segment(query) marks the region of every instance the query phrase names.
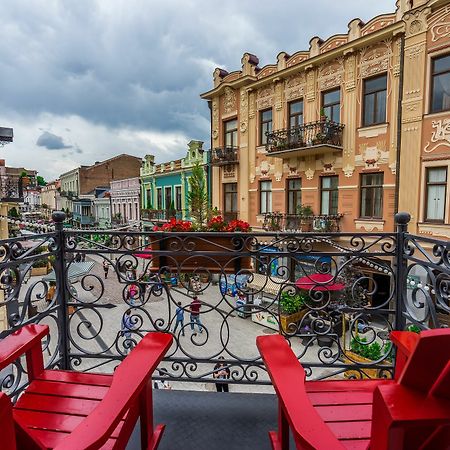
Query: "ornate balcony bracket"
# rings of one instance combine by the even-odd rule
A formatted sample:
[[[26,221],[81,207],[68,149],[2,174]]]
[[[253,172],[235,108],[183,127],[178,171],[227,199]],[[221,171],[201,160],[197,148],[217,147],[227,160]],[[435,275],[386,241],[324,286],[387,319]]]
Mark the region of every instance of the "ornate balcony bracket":
[[[305,124],[290,128],[274,131],[270,133],[266,133],[267,138],[266,151],[271,156],[285,158],[289,158],[295,156],[301,156],[338,151],[342,151],[342,140],[344,125],[329,121],[320,121]]]

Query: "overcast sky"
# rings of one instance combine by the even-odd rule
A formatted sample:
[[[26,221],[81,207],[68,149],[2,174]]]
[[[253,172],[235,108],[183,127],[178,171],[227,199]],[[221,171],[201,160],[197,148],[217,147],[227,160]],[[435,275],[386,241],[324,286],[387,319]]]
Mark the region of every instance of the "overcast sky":
[[[261,66],[276,62],[276,55],[281,51],[291,53],[307,49],[310,38],[315,35],[325,39],[336,33],[346,32],[348,22],[357,16],[366,22],[375,15],[395,11],[395,0],[226,0],[2,0],[0,51],[0,126],[14,127],[14,142],[0,149],[8,164],[37,170],[47,179],[53,179],[66,170],[123,153],[129,153],[141,157],[148,153],[156,155],[157,163],[184,156],[189,139],[205,140],[205,147],[209,149],[209,110],[199,94],[212,88],[212,72],[216,66],[231,71],[239,69],[242,54],[247,51],[258,55]]]

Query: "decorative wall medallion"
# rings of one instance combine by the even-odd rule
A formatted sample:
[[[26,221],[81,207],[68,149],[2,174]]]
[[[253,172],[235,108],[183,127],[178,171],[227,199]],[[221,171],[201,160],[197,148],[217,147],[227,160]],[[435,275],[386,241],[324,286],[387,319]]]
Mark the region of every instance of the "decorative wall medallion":
[[[419,33],[422,29],[423,26],[421,21],[417,20],[413,20],[415,21],[412,21],[409,27],[409,32],[410,34],[414,34]]]
[[[314,176],[315,170],[311,169],[313,168],[309,168],[305,171],[305,175],[308,180],[312,180]]]
[[[345,177],[350,178],[353,174],[355,168],[349,164],[347,164],[344,168],[343,166],[343,170]]]
[[[305,92],[306,80],[305,74],[301,73],[290,77],[285,80],[285,95],[287,100],[291,100],[296,98],[303,97]]]
[[[241,121],[240,126],[240,131],[243,133],[245,133],[247,129],[247,123],[245,121]]]
[[[391,171],[391,173],[395,175],[396,174],[396,170],[397,166],[396,162],[394,162],[390,164],[389,167]]]
[[[218,138],[219,134],[218,130],[216,129],[214,129],[212,133],[213,139],[216,140]]]
[[[426,29],[427,23],[427,18],[431,12],[431,8],[426,7],[419,9],[414,9],[406,13],[403,17],[403,19],[406,24],[406,33],[408,37],[415,34],[419,33]]]
[[[260,172],[262,176],[264,176],[268,175],[270,170],[270,166],[268,162],[265,160],[261,162],[260,168]]]
[[[450,147],[450,119],[442,119],[440,120],[432,121],[432,126],[435,130],[432,133],[430,140],[426,145],[423,152],[429,153],[433,152],[436,148],[442,145]],[[433,144],[436,144],[432,148],[428,148]]]
[[[282,173],[280,172],[276,172],[275,175],[275,179],[277,182],[281,181],[282,177]]]
[[[224,178],[228,178],[233,177],[236,175],[235,168],[236,166],[233,164],[229,164],[231,165],[225,165],[224,167],[223,174]]]
[[[226,87],[224,91],[224,112],[227,114],[236,111],[237,106],[236,105],[236,95],[234,90],[229,87]]]
[[[372,168],[376,168],[378,167],[378,163],[381,156],[381,151],[377,146],[373,147],[368,146],[362,155],[362,158],[365,164],[365,168],[367,169]]]

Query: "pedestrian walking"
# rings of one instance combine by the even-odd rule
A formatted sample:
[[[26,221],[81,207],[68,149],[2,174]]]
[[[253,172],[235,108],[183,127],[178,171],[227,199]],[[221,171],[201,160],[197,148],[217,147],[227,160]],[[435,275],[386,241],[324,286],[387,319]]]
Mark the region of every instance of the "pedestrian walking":
[[[104,260],[103,262],[104,278],[107,279],[108,275],[109,268],[109,264],[107,260]]]
[[[230,377],[230,369],[226,366],[224,362],[218,362],[214,367],[213,377],[218,380],[222,380],[229,379]],[[227,383],[216,382],[216,388],[217,392],[229,392],[229,388]],[[218,360],[224,360],[224,356],[220,356]]]
[[[136,299],[139,297],[139,289],[137,285],[135,284],[130,284],[127,289],[127,301],[128,299],[131,306],[135,306]]]
[[[181,329],[182,335],[185,336],[184,327],[184,310],[180,301],[176,304],[178,305],[176,309],[176,322],[173,331],[173,333],[175,333],[177,329],[178,325],[180,325]]]
[[[195,296],[192,301],[190,305],[190,323],[191,331],[194,332],[194,323],[197,323],[199,330],[200,334],[201,333],[203,332],[202,325],[200,319],[200,312],[201,304],[197,296]]]

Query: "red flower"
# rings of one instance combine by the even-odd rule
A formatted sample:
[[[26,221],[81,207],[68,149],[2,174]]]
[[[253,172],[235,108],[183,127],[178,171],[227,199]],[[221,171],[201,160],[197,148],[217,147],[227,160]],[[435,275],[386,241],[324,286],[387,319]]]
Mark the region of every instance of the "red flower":
[[[178,220],[174,219],[176,218],[171,218],[170,221],[164,224],[161,227],[155,226],[152,231],[180,232],[187,232],[191,231],[192,227],[192,223],[188,221]]]

